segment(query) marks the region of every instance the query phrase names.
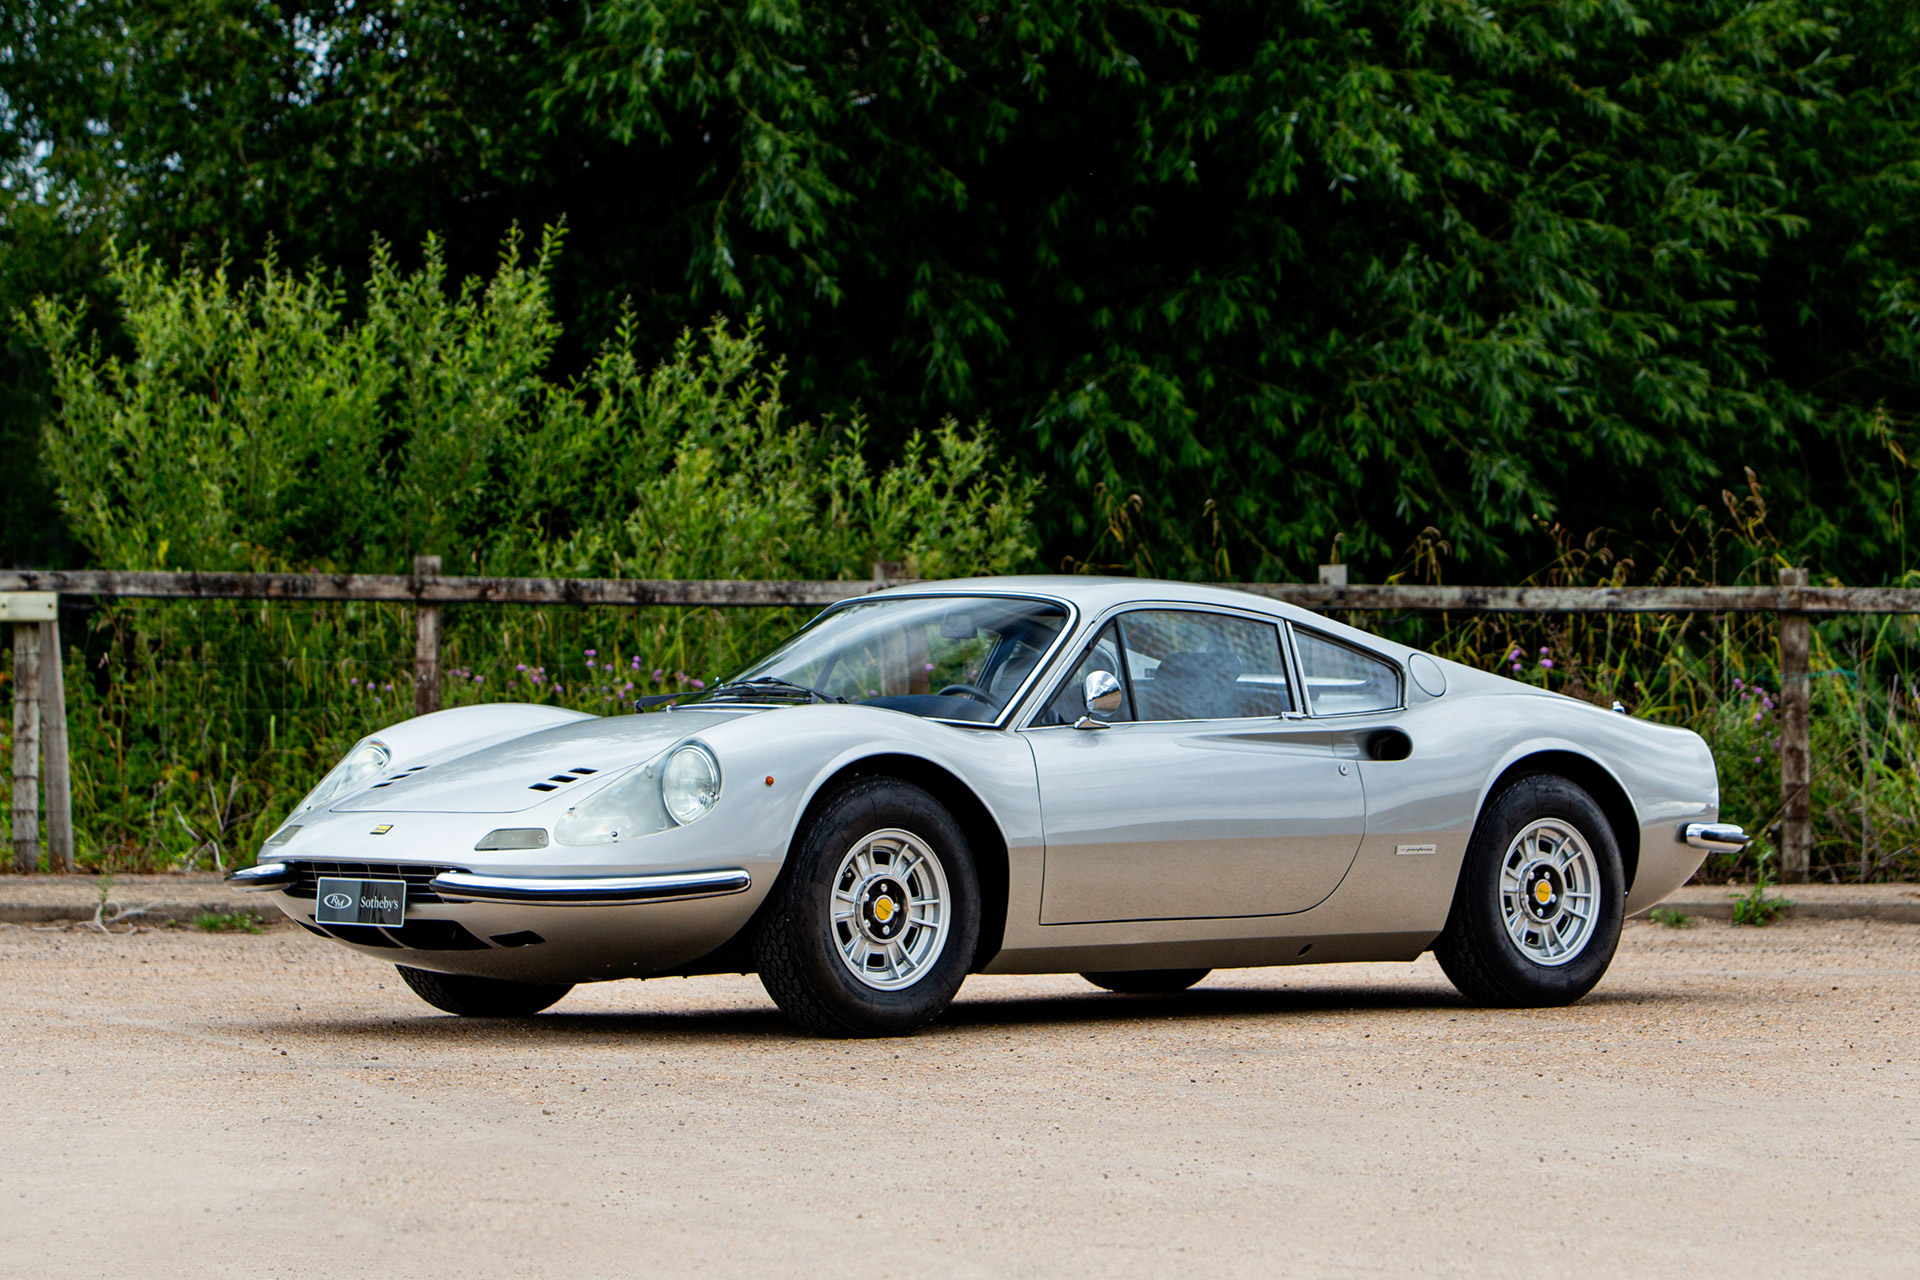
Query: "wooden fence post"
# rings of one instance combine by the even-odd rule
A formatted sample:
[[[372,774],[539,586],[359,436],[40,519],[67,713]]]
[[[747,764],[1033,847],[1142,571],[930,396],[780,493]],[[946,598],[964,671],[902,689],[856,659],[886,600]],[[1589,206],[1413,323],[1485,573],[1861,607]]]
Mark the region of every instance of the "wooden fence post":
[[[1779,876],[1784,883],[1803,883],[1809,878],[1812,842],[1810,803],[1810,662],[1811,636],[1810,620],[1805,613],[1782,613],[1779,624],[1781,699],[1781,734],[1780,751],[1782,814],[1779,845]],[[1780,569],[1779,582],[1783,588],[1806,587],[1808,574],[1805,568]]]
[[[440,647],[441,609],[437,604],[415,603],[414,715],[423,715],[438,711],[441,707]],[[437,577],[440,573],[441,561],[439,555],[416,555],[413,564],[415,577]]]
[[[35,622],[13,623],[13,677],[12,835],[14,872],[28,875],[38,870],[39,855],[38,789],[40,733],[40,628]]]
[[[48,866],[53,873],[74,871],[74,836],[72,823],[71,780],[64,685],[63,654],[57,618],[37,624],[41,635],[41,711],[45,790]]]

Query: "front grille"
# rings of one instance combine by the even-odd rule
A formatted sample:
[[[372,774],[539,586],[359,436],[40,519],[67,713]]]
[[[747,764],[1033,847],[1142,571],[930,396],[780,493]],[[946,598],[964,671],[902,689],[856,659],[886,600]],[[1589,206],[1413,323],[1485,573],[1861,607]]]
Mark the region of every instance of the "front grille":
[[[368,879],[403,879],[407,885],[407,901],[409,905],[438,903],[443,900],[428,888],[430,881],[442,872],[466,869],[451,866],[335,861],[300,861],[289,863],[297,878],[284,890],[290,897],[312,899],[317,896],[317,880],[321,877],[338,877]]]
[[[365,946],[419,950],[487,950],[489,945],[454,920],[411,920],[399,928],[365,925],[337,925],[321,926],[301,921],[302,926],[318,935]],[[526,945],[521,940],[500,944],[506,946]],[[540,941],[539,935],[529,933],[524,936]],[[503,935],[512,938],[520,938],[524,935]]]

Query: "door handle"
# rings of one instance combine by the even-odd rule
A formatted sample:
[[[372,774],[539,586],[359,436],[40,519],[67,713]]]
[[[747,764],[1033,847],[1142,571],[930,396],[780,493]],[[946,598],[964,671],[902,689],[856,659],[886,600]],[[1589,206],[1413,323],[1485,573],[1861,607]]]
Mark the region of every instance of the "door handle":
[[[1412,751],[1412,742],[1408,734],[1396,727],[1389,726],[1355,730],[1334,738],[1334,752],[1341,757],[1380,761],[1397,761],[1409,758]]]

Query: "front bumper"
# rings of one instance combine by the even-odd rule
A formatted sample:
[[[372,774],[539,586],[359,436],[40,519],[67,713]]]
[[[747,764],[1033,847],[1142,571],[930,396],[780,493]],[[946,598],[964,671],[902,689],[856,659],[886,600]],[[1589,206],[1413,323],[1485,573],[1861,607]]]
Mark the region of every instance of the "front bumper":
[[[674,972],[713,952],[740,930],[759,903],[752,875],[742,868],[588,877],[487,874],[415,864],[346,864],[289,859],[230,872],[227,883],[241,891],[271,893],[280,910],[305,928],[375,958],[434,971],[533,982],[575,983]],[[409,885],[405,924],[397,926],[319,924],[315,916],[314,882],[319,874],[405,879]]]
[[[580,906],[597,906],[716,897],[746,892],[753,883],[747,870],[735,868],[709,871],[612,877],[576,878],[502,876],[453,871],[439,873],[429,886],[445,902],[535,903]]]

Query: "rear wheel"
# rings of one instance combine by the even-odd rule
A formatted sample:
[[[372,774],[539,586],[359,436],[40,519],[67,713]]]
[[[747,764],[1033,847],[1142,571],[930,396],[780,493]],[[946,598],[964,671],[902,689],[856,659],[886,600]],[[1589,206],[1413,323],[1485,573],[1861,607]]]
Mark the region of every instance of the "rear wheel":
[[[1094,985],[1115,993],[1130,994],[1171,994],[1186,990],[1201,981],[1210,973],[1211,969],[1171,969],[1167,970],[1116,971],[1108,972],[1086,972],[1079,975]]]
[[[531,1016],[551,1006],[570,992],[572,984],[556,985],[521,983],[498,979],[438,973],[405,966],[395,966],[406,984],[426,1002],[446,1012],[466,1017],[511,1018]]]
[[[769,896],[756,933],[757,968],[764,987],[791,1019],[814,1034],[833,1036],[903,1035],[929,1024],[946,1009],[970,969],[978,938],[981,896],[967,839],[952,815],[927,791],[898,779],[866,777],[841,788],[819,804],[799,834],[792,857]]]
[[[1469,846],[1448,923],[1432,948],[1444,971],[1462,993],[1478,1004],[1505,1007],[1568,1005],[1595,987],[1611,962],[1622,928],[1625,895],[1622,861],[1612,829],[1598,805],[1584,789],[1561,777],[1538,775],[1515,780],[1490,800]]]

